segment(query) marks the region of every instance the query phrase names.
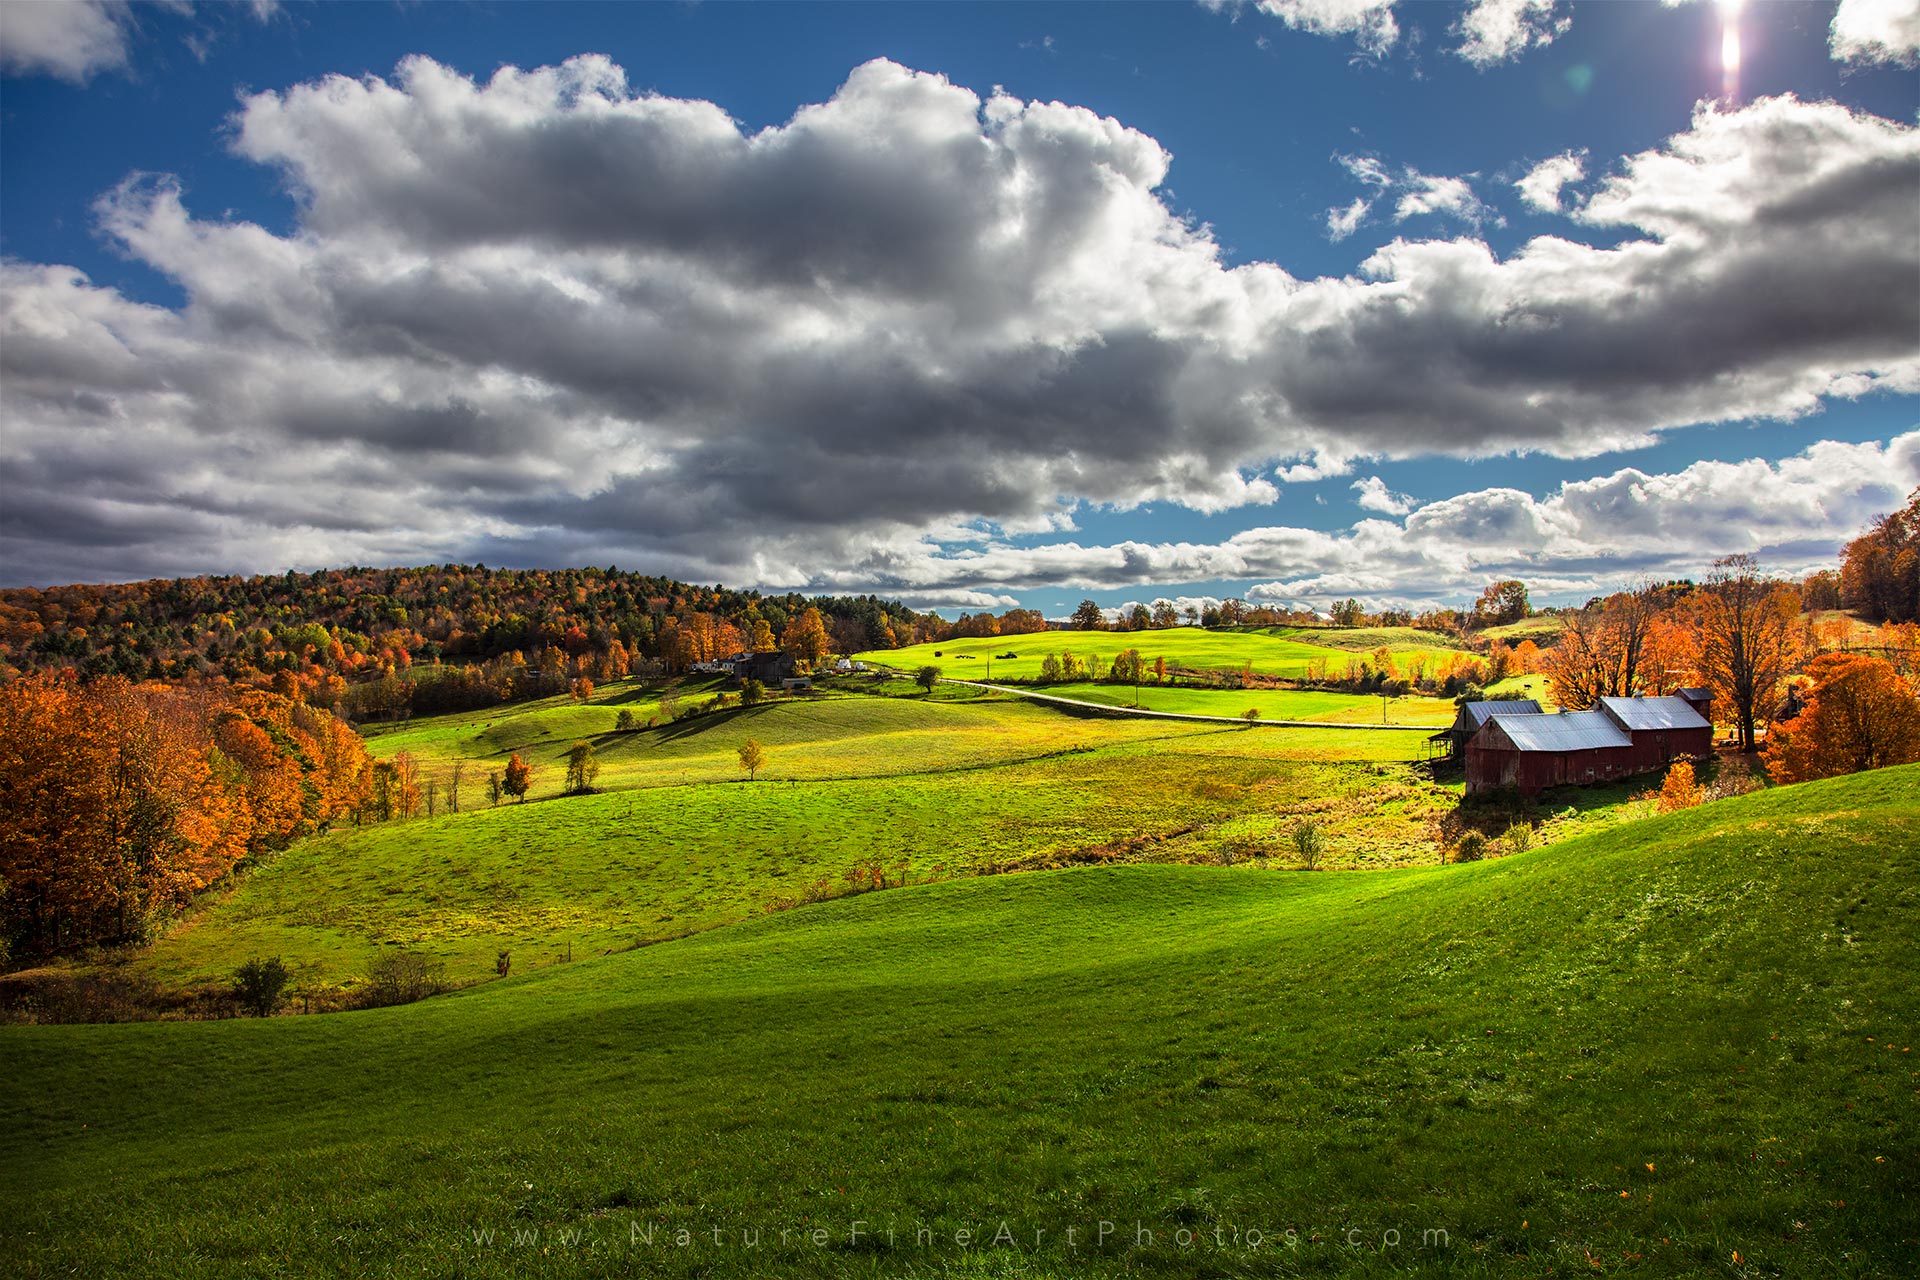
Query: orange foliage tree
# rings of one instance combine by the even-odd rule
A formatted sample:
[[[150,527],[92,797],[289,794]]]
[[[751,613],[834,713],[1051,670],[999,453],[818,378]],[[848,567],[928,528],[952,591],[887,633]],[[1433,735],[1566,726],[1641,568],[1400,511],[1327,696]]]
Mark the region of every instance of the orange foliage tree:
[[[1920,705],[1913,686],[1883,659],[1852,653],[1822,654],[1807,665],[1813,683],[1811,696],[1797,717],[1771,727],[1764,756],[1769,771],[1777,781],[1790,782],[1838,775],[1920,760]]]
[[[359,739],[327,713],[264,690],[182,689],[109,677],[82,684],[67,674],[42,674],[0,685],[0,927],[8,943],[42,954],[85,942],[142,937],[157,916],[222,875],[246,854],[315,829],[355,806],[368,762]]]

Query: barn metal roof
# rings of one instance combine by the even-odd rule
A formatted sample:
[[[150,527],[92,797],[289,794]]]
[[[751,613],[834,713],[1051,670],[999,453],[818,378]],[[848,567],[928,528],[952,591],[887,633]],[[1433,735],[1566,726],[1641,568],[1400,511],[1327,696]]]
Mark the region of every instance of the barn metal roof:
[[[1494,715],[1516,715],[1527,714],[1538,715],[1542,713],[1542,708],[1536,699],[1504,700],[1469,702],[1462,705],[1461,712],[1472,726],[1476,729]]]
[[[1696,729],[1710,727],[1707,721],[1683,698],[1676,696],[1650,697],[1604,697],[1599,700],[1602,708],[1623,727],[1630,730]]]
[[[1556,752],[1625,747],[1633,745],[1630,735],[1601,710],[1565,712],[1555,715],[1533,714],[1496,715],[1492,720],[1521,752]]]
[[[1711,699],[1711,691],[1704,687],[1687,687],[1675,690],[1676,696],[1696,701],[1707,701]]]

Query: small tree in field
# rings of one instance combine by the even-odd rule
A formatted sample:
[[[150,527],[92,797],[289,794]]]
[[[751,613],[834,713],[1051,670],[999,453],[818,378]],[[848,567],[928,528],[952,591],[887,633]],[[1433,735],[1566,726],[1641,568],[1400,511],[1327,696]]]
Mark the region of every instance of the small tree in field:
[[[593,682],[589,678],[582,676],[573,681],[571,687],[571,695],[577,701],[583,704],[587,703],[592,697],[594,690]]]
[[[1699,805],[1704,800],[1704,790],[1696,781],[1692,763],[1682,760],[1671,765],[1658,795],[1656,805],[1658,812],[1669,813]]]
[[[1303,868],[1310,871],[1316,869],[1325,851],[1325,839],[1320,827],[1310,819],[1302,819],[1294,827],[1291,833],[1292,843]]]
[[[1256,707],[1249,707],[1243,714],[1242,718],[1247,722],[1251,724],[1257,721],[1261,718],[1261,711]]]
[[[743,682],[740,698],[743,706],[753,706],[762,701],[766,695],[766,687],[760,680],[749,678]]]
[[[567,794],[582,794],[591,792],[593,782],[597,775],[599,768],[592,742],[578,739],[569,750],[565,786]]]
[[[504,786],[500,772],[496,770],[489,772],[487,784],[487,793],[490,806],[498,806],[504,793]]]
[[[511,756],[506,768],[502,788],[505,794],[512,796],[523,802],[531,786],[533,771],[531,766],[516,753]]]
[[[289,979],[288,972],[280,959],[276,957],[264,960],[256,958],[245,962],[236,972],[234,987],[235,998],[247,1012],[260,1017],[270,1016],[282,1002]]]
[[[920,667],[914,678],[915,682],[929,695],[942,677],[942,668],[932,665],[927,665]]]
[[[748,738],[740,747],[738,753],[740,767],[748,771],[750,781],[754,780],[759,768],[764,766],[766,759],[765,750],[756,739]]]
[[[616,716],[615,727],[616,731],[621,732],[630,731],[638,727],[634,713],[630,708],[622,708]]]

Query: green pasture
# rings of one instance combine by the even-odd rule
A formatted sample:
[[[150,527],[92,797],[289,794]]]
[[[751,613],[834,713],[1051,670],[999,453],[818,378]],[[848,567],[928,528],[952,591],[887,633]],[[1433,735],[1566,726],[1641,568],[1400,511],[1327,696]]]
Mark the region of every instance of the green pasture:
[[[1156,658],[1164,658],[1169,666],[1193,670],[1239,670],[1248,665],[1258,674],[1290,678],[1305,678],[1314,662],[1323,661],[1331,674],[1343,673],[1349,664],[1368,660],[1373,644],[1362,652],[1335,642],[1343,633],[1330,629],[1281,628],[1228,630],[1176,627],[1136,632],[1058,631],[949,641],[859,654],[857,659],[910,671],[927,664],[941,666],[946,676],[968,679],[1038,679],[1042,658],[1068,650],[1083,661],[1095,656],[1108,664],[1122,649],[1137,649],[1150,667]],[[1397,664],[1419,656],[1433,665],[1455,652],[1441,636],[1393,628],[1387,645]]]
[[[595,741],[618,790],[560,797],[565,737],[530,727],[550,718],[572,725],[582,713],[564,702],[497,709],[490,731],[518,741],[537,770],[533,801],[488,807],[481,791],[468,788],[462,812],[337,830],[275,856],[151,947],[138,964],[170,986],[222,979],[252,955],[282,955],[317,987],[351,983],[384,947],[430,953],[459,981],[488,977],[501,950],[523,966],[671,937],[748,917],[820,883],[844,893],[848,870],[873,858],[916,881],[1003,866],[1103,860],[1222,861],[1283,857],[1289,825],[1308,815],[1326,827],[1330,862],[1383,867],[1435,857],[1429,826],[1457,795],[1416,770],[1419,734],[1332,729],[1219,727],[1130,717],[1080,716],[1017,699],[935,700],[846,696],[788,700]],[[429,775],[446,776],[450,752],[469,749],[470,729],[424,722],[374,741],[379,752],[404,739]],[[750,733],[766,745],[768,764],[751,783],[738,765],[738,747]]]
[[[1131,865],[959,879],[808,906],[628,953],[576,960],[408,1007],[349,1014],[193,1023],[0,1027],[0,1240],[11,1275],[38,1276],[1249,1276],[1368,1275],[1889,1276],[1909,1273],[1920,1239],[1913,958],[1920,949],[1920,766],[1759,793],[1481,864],[1363,873]],[[645,792],[571,803],[621,806]]]
[[[1294,690],[1219,690],[1181,686],[1132,686],[1080,682],[1046,686],[1043,693],[1102,705],[1189,714],[1235,717],[1255,708],[1265,720],[1295,720],[1444,727],[1452,722],[1458,710],[1450,699],[1410,696],[1384,700],[1377,696]],[[1405,745],[1410,755],[1415,745],[1410,739]]]

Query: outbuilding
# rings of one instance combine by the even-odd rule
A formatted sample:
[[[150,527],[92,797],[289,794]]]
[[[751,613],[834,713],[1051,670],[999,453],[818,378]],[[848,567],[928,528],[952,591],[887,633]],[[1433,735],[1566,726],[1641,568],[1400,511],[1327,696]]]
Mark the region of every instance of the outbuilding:
[[[1507,787],[1529,796],[1552,787],[1613,781],[1665,767],[1676,759],[1706,757],[1712,750],[1712,726],[1687,699],[1676,696],[1602,698],[1594,709],[1548,715],[1536,713],[1492,714],[1466,744],[1466,793],[1472,795]]]

